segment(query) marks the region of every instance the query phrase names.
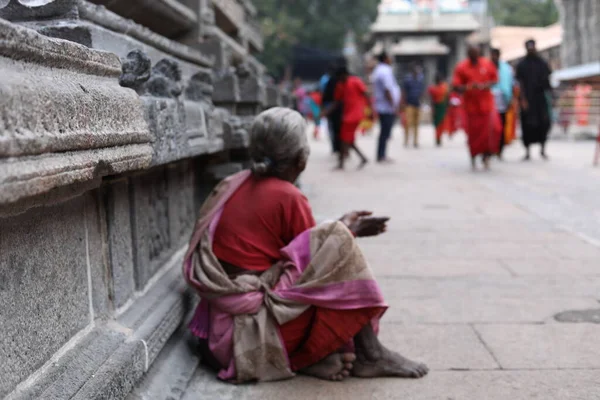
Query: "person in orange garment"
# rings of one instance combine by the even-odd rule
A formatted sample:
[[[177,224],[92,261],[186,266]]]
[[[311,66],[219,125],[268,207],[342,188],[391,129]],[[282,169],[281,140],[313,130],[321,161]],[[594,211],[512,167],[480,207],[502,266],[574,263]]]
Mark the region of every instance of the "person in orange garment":
[[[457,65],[454,72],[453,83],[454,89],[463,93],[463,101],[465,116],[465,130],[467,134],[472,166],[475,170],[477,156],[481,155],[485,169],[489,169],[490,156],[498,153],[501,131],[501,124],[495,110],[493,94],[490,89],[498,80],[498,74],[495,65],[489,60],[480,56],[479,49],[473,45],[468,47],[468,58]]]
[[[342,111],[342,121],[340,133],[341,143],[341,150],[337,169],[344,169],[344,161],[348,157],[350,148],[358,154],[361,159],[360,168],[364,167],[369,161],[356,145],[355,140],[356,132],[365,114],[365,108],[369,105],[370,101],[365,83],[358,77],[350,75],[346,66],[340,66],[336,72],[337,82],[334,97],[335,101],[325,113],[328,114],[336,108],[341,107]]]
[[[440,73],[438,72],[435,77],[435,84],[429,86],[428,91],[431,99],[433,114],[433,121],[436,132],[436,144],[439,148],[442,143],[442,135],[449,130],[449,120],[448,116],[449,100],[449,86]]]

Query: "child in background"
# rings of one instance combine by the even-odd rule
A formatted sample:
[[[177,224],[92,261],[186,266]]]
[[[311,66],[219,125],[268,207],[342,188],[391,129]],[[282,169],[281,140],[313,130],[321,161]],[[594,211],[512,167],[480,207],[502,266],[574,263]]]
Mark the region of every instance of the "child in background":
[[[319,131],[321,115],[322,96],[318,89],[314,91],[310,92],[307,98],[309,105],[310,112],[315,125],[313,133],[313,136],[316,141],[319,137]]]

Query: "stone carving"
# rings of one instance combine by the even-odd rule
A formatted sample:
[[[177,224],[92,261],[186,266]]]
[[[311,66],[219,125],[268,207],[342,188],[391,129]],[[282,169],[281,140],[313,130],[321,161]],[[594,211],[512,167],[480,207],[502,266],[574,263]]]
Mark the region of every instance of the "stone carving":
[[[248,104],[248,103],[255,104],[261,107],[266,104],[266,87],[264,81],[255,73],[247,62],[238,62],[236,65],[236,74],[239,80],[240,94],[240,102]],[[255,108],[241,114],[239,106],[237,110],[240,115],[249,115],[248,113],[256,114]]]
[[[220,108],[215,111],[223,120],[223,135],[225,142],[225,146],[229,149],[240,149],[249,146],[249,127],[244,118],[229,114],[227,110]]]
[[[147,55],[139,50],[134,50],[128,54],[122,65],[122,74],[118,82],[123,86],[132,88],[142,95],[148,95],[157,97],[176,98],[182,93],[181,76],[181,72],[177,62],[169,59],[162,59],[150,69],[151,62]]]
[[[214,84],[213,102],[218,105],[226,107],[233,113],[235,109],[231,106],[240,101],[239,80],[237,75],[231,70],[227,70],[217,73]]]
[[[185,97],[190,100],[197,101],[203,101],[212,102],[211,99],[214,91],[213,88],[213,78],[212,74],[208,71],[202,71],[195,74],[191,77],[185,90]]]
[[[248,78],[251,76],[252,72],[251,68],[248,63],[239,61],[238,60],[237,58],[234,58],[234,63],[236,70],[236,74],[239,78],[244,79]]]
[[[266,107],[268,108],[275,107],[281,105],[281,101],[280,92],[276,86],[271,84],[266,87]]]
[[[0,0],[0,17],[4,18],[11,21],[24,21],[38,19],[56,18],[56,17],[76,19],[78,17],[77,6],[77,0]]]
[[[137,89],[141,88],[146,81],[150,78],[151,66],[151,61],[141,50],[134,50],[127,55],[126,59],[122,60],[122,74],[118,81],[122,86]]]
[[[169,59],[162,59],[152,69],[150,78],[146,84],[146,89],[149,94],[158,97],[165,97],[176,98],[182,93],[181,76],[181,71],[177,62]]]
[[[208,145],[207,141],[208,123],[206,115],[210,113],[211,107],[207,102],[203,102],[184,100],[183,105],[185,117],[185,136],[187,140],[187,144],[185,147],[189,156],[197,155],[206,152]]]

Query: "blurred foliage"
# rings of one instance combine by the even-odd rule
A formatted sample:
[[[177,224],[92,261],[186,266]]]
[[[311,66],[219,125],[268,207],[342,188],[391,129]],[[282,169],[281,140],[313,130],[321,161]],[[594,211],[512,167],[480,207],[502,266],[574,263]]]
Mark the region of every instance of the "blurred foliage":
[[[377,6],[380,0],[254,0],[253,4],[257,7],[265,41],[265,50],[259,58],[273,75],[280,75],[284,68],[291,60],[291,53],[294,45],[300,44],[326,50],[341,50],[347,30],[353,30],[359,38],[367,31],[377,15]]]
[[[491,13],[494,18],[496,25],[523,26],[547,26],[558,21],[558,11],[553,0],[489,0],[489,8]]]

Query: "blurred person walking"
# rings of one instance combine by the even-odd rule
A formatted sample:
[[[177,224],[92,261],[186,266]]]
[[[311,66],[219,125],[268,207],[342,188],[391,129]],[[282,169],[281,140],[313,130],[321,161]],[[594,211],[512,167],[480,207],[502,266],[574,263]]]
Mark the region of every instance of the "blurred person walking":
[[[516,77],[520,85],[520,94],[522,137],[523,143],[526,149],[525,161],[530,160],[530,145],[538,142],[541,146],[541,158],[548,159],[545,149],[548,134],[551,126],[550,97],[551,93],[550,78],[551,71],[549,65],[538,55],[536,48],[535,40],[528,40],[525,44],[527,54],[523,60],[517,65],[516,72]]]
[[[498,158],[502,161],[502,155],[505,144],[506,144],[507,134],[506,130],[512,128],[512,125],[507,124],[507,115],[511,110],[511,106],[513,91],[513,72],[511,66],[504,61],[500,60],[501,53],[499,49],[493,48],[491,51],[491,59],[498,71],[498,82],[492,87],[492,91],[494,98],[495,107],[500,119],[502,126],[502,132],[499,143]]]
[[[400,90],[391,66],[391,58],[384,52],[378,56],[378,64],[375,68],[371,76],[371,80],[373,85],[374,103],[374,109],[378,116],[380,123],[380,132],[378,140],[377,157],[377,162],[389,162],[390,160],[387,156],[387,146],[396,118],[396,114],[400,101]]]
[[[336,72],[336,78],[337,82],[334,96],[335,102],[328,109],[324,111],[324,115],[329,115],[337,109],[342,109],[342,115],[340,133],[340,141],[341,145],[337,169],[343,170],[345,160],[349,155],[349,150],[352,149],[358,154],[361,160],[359,168],[363,167],[367,164],[368,160],[356,145],[355,140],[356,132],[364,116],[364,111],[370,100],[364,82],[357,76],[350,75],[346,66],[341,66]]]
[[[450,128],[448,114],[450,89],[448,84],[444,79],[442,75],[438,72],[435,77],[435,84],[430,86],[428,90],[431,100],[433,112],[433,119],[436,135],[436,145],[439,147],[442,143],[442,137],[445,132],[449,132]]]
[[[332,146],[332,154],[339,154],[341,150],[341,144],[340,133],[342,118],[342,107],[333,107],[335,100],[335,91],[338,79],[336,75],[338,66],[335,63],[330,66],[329,72],[321,78],[320,84],[323,91],[322,100],[324,110],[329,110],[328,113],[323,112],[323,116],[328,120],[328,128]]]
[[[295,108],[303,117],[307,118],[310,110],[309,109],[308,95],[306,90],[303,86],[300,78],[296,78],[294,82],[294,89],[293,93],[295,101]]]
[[[422,99],[425,89],[424,77],[418,64],[413,63],[411,67],[411,71],[405,78],[402,85],[402,106],[406,121],[404,128],[404,143],[405,147],[409,146],[410,137],[412,131],[413,139],[413,147],[419,148],[419,141],[418,137],[420,118],[420,108]]]
[[[489,170],[489,160],[491,155],[498,153],[501,131],[499,118],[494,108],[494,99],[490,88],[498,82],[498,76],[496,68],[490,60],[480,56],[478,47],[470,45],[468,49],[468,58],[457,65],[454,72],[453,83],[454,89],[463,93],[463,100],[465,117],[464,128],[468,137],[468,143],[471,156],[472,168],[476,170],[476,157],[481,155],[484,168]]]

